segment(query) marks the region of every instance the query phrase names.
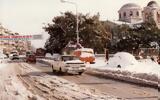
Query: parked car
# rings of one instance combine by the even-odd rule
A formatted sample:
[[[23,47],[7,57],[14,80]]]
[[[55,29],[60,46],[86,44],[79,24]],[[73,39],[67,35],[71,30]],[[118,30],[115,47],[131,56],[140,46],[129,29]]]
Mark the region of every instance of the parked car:
[[[1,54],[0,52],[0,63],[6,62],[7,60],[7,56],[5,54]]]
[[[11,60],[19,60],[19,55],[15,53],[16,54],[11,54],[10,57]]]
[[[14,50],[10,52],[9,57],[11,60],[18,60],[19,59],[19,55],[18,51]]]
[[[67,55],[63,55],[61,56],[54,61],[51,65],[53,72],[62,72],[72,74],[77,74],[81,75],[86,69],[86,67],[84,63],[83,61],[82,63],[81,59],[80,61],[78,57],[74,56]]]
[[[26,62],[31,63],[36,63],[36,56],[33,54],[28,54],[26,58]]]

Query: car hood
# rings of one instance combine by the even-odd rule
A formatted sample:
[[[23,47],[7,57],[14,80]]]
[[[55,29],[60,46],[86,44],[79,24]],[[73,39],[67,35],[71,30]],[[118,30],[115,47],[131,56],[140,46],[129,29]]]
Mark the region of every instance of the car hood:
[[[66,64],[83,64],[85,63],[80,60],[71,60],[69,61],[65,61]]]

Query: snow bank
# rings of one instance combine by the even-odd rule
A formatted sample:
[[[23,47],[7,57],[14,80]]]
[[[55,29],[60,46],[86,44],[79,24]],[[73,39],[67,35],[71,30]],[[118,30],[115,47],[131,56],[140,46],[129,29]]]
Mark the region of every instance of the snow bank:
[[[131,65],[124,68],[124,70],[125,70],[137,73],[143,73],[154,74],[160,76],[160,75],[157,74],[160,72],[160,65],[159,65],[155,62],[154,62],[149,59],[147,59],[141,62],[139,62],[136,64],[131,66]]]
[[[160,76],[160,74],[158,75],[158,74],[160,71],[160,65],[157,65],[159,64],[155,62],[150,59],[141,60],[141,61],[136,60],[134,56],[131,54],[124,52],[118,52],[120,53],[116,53],[112,58],[110,58],[108,62],[104,62],[106,61],[103,59],[96,59],[96,63],[91,65],[86,65],[92,68],[105,69],[113,70],[117,71],[115,70],[128,71],[134,73],[143,73],[152,74],[157,75],[155,76]],[[119,64],[121,68],[117,68],[118,66]]]
[[[94,75],[98,76],[109,77],[113,79],[116,79],[121,80],[138,84],[148,85],[153,87],[157,87],[157,82],[160,81],[159,76],[160,78],[160,73],[159,75],[160,69],[160,65],[157,65],[159,64],[155,62],[150,59],[141,60],[141,61],[136,60],[134,56],[128,53],[122,52],[118,52],[120,53],[116,53],[113,57],[109,59],[109,61],[104,64],[105,63],[104,60],[100,59],[97,59],[95,64],[94,65],[90,65],[91,70],[89,71],[88,69],[88,73]],[[119,65],[120,67],[117,66]]]
[[[108,79],[109,78],[117,80],[121,80],[127,82],[136,84],[146,86],[152,87],[157,89],[159,87],[158,85],[158,81],[160,81],[157,76],[153,75],[149,75],[144,73],[139,73],[135,74],[131,72],[128,71],[116,70],[104,69],[106,70],[101,69],[97,69],[89,68],[86,73],[92,75],[100,77],[103,77]]]
[[[133,55],[130,54],[125,52],[118,52],[120,53],[116,53],[113,57],[109,59],[108,64],[108,66],[117,67],[119,65],[123,67],[124,67],[137,64],[138,62]]]

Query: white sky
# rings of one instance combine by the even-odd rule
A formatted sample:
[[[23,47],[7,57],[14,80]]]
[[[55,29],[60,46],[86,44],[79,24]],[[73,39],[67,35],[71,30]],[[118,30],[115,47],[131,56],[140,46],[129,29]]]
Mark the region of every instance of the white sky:
[[[60,12],[71,11],[75,13],[75,6],[67,3],[61,3],[60,0],[0,0],[0,23],[2,23],[2,25],[14,32],[16,32],[26,34],[38,34],[43,33],[45,32],[41,28],[45,25],[42,23],[46,23],[51,22],[52,19],[56,16],[60,15]],[[83,13],[83,14],[90,13],[90,15],[97,14],[95,13],[99,12],[102,20],[118,20],[118,11],[124,4],[129,3],[135,3],[141,6],[142,8],[145,7],[150,0],[67,0],[69,1],[76,2],[78,5],[78,12]],[[39,41],[36,45],[36,47],[42,46],[42,43],[44,46],[44,41]],[[160,0],[154,0],[157,1],[160,5]]]

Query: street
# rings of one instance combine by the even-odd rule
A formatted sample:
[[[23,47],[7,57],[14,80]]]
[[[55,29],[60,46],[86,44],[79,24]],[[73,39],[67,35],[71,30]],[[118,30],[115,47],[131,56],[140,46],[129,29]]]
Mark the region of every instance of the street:
[[[1,74],[0,79],[1,77],[0,86],[0,93],[1,91],[0,97],[1,95],[0,100],[12,100],[10,99],[17,100],[86,100],[117,100],[116,97],[110,96],[106,94],[102,94],[102,93],[98,91],[94,91],[88,88],[82,87],[72,82],[62,78],[58,75],[48,74],[50,73],[47,74],[42,71],[39,70],[34,67],[36,65],[32,65],[32,66],[26,63],[9,63],[11,64],[6,64],[5,66],[1,68],[0,72]]]
[[[160,0],[119,0],[121,1],[113,0],[88,0],[23,0],[0,0],[0,62],[0,100],[160,100]]]
[[[66,75],[64,74],[62,75],[58,73],[53,73],[51,68],[50,66],[38,63],[36,64],[30,64],[34,67],[41,70],[41,72],[51,75],[55,75],[59,77],[63,78],[67,80],[75,83],[81,86],[82,87],[88,88],[94,91],[99,91],[106,94],[115,96],[119,98],[129,99],[134,100],[157,100],[158,96],[158,94],[160,95],[157,89],[149,88],[131,84],[122,82],[109,79],[100,78],[93,76],[85,74],[85,73],[80,76],[81,75]]]

